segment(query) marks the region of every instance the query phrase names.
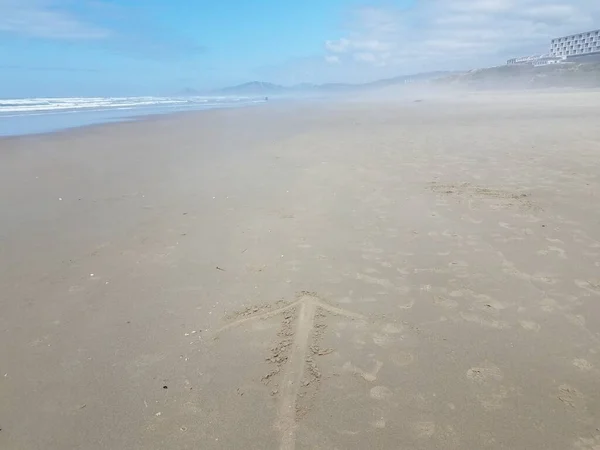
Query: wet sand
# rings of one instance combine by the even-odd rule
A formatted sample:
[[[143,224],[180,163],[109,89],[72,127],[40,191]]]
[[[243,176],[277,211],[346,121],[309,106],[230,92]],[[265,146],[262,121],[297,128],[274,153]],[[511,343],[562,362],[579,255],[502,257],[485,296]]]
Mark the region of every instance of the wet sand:
[[[5,449],[487,449],[600,449],[600,175],[600,93],[505,94],[478,94],[410,100],[281,105],[188,114],[0,141],[0,448]]]

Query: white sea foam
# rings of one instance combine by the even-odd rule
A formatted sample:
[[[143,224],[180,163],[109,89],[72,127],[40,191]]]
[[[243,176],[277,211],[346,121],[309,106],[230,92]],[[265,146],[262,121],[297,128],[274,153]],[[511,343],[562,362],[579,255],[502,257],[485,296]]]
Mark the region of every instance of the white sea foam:
[[[33,115],[47,113],[70,112],[98,110],[159,108],[182,109],[201,107],[211,107],[232,105],[258,102],[257,98],[245,97],[195,96],[193,97],[83,97],[61,98],[32,98],[10,99],[0,99],[0,116]]]

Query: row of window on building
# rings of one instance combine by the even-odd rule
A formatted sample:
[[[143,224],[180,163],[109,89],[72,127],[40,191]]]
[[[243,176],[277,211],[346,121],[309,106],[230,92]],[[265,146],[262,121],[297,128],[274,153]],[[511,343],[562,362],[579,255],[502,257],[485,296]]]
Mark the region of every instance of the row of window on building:
[[[573,35],[563,37],[554,39],[551,41],[553,45],[555,44],[568,42],[573,41],[577,41],[590,42],[596,40],[600,35],[600,30],[594,30],[594,31]]]
[[[581,33],[554,39],[552,39],[551,44],[550,53],[546,55],[532,56],[520,58],[513,58],[506,63],[510,65],[519,64],[524,64],[543,65],[556,63],[566,60],[571,57],[579,57],[596,53],[600,53],[600,30],[595,30],[589,32]]]
[[[557,56],[564,56],[581,55],[600,51],[600,30],[595,30],[595,31],[574,35],[564,37],[552,40],[551,50],[551,54]]]

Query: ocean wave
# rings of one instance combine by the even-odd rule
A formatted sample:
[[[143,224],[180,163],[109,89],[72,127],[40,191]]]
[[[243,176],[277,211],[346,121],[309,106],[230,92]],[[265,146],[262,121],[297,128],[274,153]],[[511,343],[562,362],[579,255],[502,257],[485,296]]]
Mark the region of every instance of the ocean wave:
[[[196,107],[224,106],[228,104],[253,103],[259,101],[255,98],[244,97],[205,96],[183,97],[147,97],[78,97],[56,98],[36,98],[0,99],[0,116],[8,116],[65,112],[89,111],[98,110],[160,108],[180,108],[184,109]]]

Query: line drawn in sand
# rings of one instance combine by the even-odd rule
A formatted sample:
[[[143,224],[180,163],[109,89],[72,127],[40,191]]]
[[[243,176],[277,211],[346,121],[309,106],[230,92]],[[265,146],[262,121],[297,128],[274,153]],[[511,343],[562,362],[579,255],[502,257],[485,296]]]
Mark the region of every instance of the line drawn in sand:
[[[474,203],[483,202],[487,203],[491,209],[505,209],[515,207],[525,210],[541,211],[543,209],[533,201],[530,194],[517,188],[513,191],[501,189],[494,189],[481,186],[473,185],[467,182],[446,184],[434,182],[428,184],[428,189],[439,195],[445,195],[466,200],[470,209],[479,209],[474,207]]]
[[[297,404],[299,394],[302,387],[311,383],[303,380],[306,369],[313,378],[317,379],[321,376],[311,356],[328,354],[329,350],[322,350],[317,346],[311,344],[311,337],[317,341],[323,328],[319,328],[318,319],[325,312],[355,320],[367,320],[366,316],[329,305],[319,298],[316,294],[308,292],[301,292],[297,301],[270,311],[245,316],[222,327],[215,332],[215,337],[223,332],[246,324],[255,320],[264,320],[279,315],[284,317],[282,328],[278,334],[281,340],[277,346],[271,349],[273,354],[267,360],[277,364],[277,369],[263,377],[263,381],[269,382],[271,377],[281,372],[282,380],[279,390],[274,390],[273,395],[279,395],[279,404],[277,413],[276,428],[281,434],[279,450],[295,450],[297,424],[300,411]],[[292,325],[295,318],[295,327]]]

